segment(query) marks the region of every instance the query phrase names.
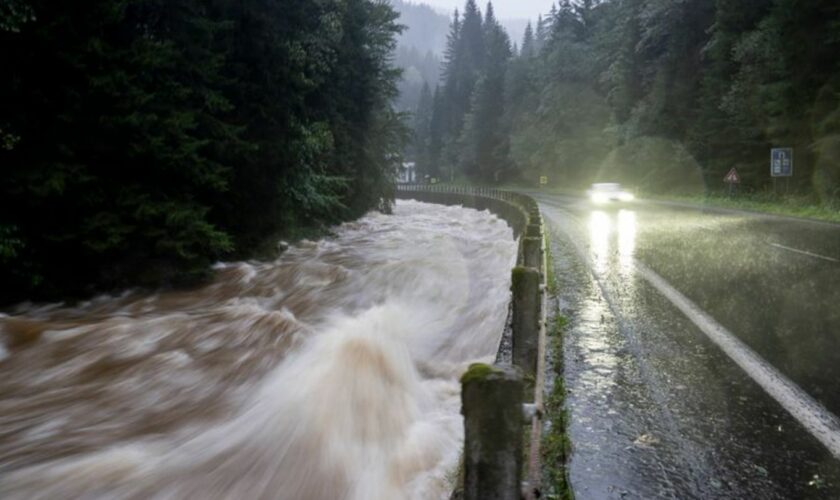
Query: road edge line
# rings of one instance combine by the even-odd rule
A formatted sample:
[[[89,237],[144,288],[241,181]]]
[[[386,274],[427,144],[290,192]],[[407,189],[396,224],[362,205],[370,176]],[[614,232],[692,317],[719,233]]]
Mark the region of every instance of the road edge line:
[[[815,438],[822,443],[836,459],[840,459],[840,419],[818,402],[700,308],[656,273],[636,259],[633,265],[640,275],[675,306],[771,397],[775,400]]]
[[[838,259],[818,254],[805,250],[798,249],[790,247],[776,243],[768,243],[768,245],[772,247],[815,258],[830,262],[836,263],[840,263],[840,259]]]

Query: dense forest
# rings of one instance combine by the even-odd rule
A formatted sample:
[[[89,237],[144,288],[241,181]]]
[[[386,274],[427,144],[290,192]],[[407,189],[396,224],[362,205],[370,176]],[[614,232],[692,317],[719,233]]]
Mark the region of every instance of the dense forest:
[[[516,52],[499,28],[489,4],[483,17],[473,0],[468,0],[462,13],[451,21],[443,75],[437,87],[428,90],[415,111],[414,142],[419,169],[431,177],[489,182],[534,181],[544,174],[554,186],[578,188],[597,180],[617,180],[649,192],[708,192],[723,189],[723,176],[733,166],[739,170],[745,192],[773,189],[768,169],[771,147],[795,147],[795,171],[789,189],[834,204],[840,197],[840,49],[840,3],[833,0],[605,0],[562,1],[528,28]]]
[[[428,86],[423,89],[414,118],[414,157],[420,174],[451,180],[459,173],[473,180],[499,180],[499,172],[510,168],[507,134],[502,116],[504,107],[505,80],[512,50],[508,36],[493,14],[492,4],[488,4],[487,10],[483,17],[473,0],[468,0],[462,16],[456,10],[447,41],[441,83],[433,93]]]
[[[398,83],[398,97],[394,105],[397,110],[411,114],[416,108],[424,85],[434,85],[439,80],[441,64],[440,57],[444,50],[449,21],[447,16],[438,12],[427,5],[398,0],[391,0],[392,7],[400,14],[399,22],[404,28],[397,39],[397,47],[394,53],[393,64],[402,70],[402,76]]]
[[[267,243],[358,216],[371,208],[387,207],[393,197],[393,174],[408,131],[392,107],[399,73],[390,64],[400,26],[396,14],[386,0],[273,1],[269,0],[86,0],[64,3],[35,0],[0,1],[0,50],[4,56],[0,90],[0,301],[65,296],[124,286],[190,282],[205,276],[214,260],[250,257]]]

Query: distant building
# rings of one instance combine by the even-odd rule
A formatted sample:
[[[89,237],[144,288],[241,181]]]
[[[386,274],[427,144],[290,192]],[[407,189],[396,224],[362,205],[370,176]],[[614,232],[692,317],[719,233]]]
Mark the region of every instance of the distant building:
[[[415,162],[403,162],[399,169],[397,177],[397,183],[413,183],[417,182]]]

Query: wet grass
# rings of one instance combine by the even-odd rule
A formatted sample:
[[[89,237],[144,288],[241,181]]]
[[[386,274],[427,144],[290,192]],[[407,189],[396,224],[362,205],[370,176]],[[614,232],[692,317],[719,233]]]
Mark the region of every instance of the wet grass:
[[[546,397],[544,405],[544,417],[550,425],[543,434],[542,453],[542,461],[544,466],[545,488],[545,498],[561,500],[572,500],[574,496],[568,481],[567,462],[572,447],[567,433],[568,413],[565,407],[565,387],[563,379],[563,337],[567,321],[564,316],[557,315],[554,319],[549,335],[548,342],[550,358],[553,362],[554,380],[550,393]]]
[[[548,330],[546,359],[553,374],[553,384],[544,401],[544,419],[548,425],[542,436],[541,457],[543,466],[545,499],[570,500],[575,497],[568,481],[567,462],[572,447],[567,433],[568,421],[568,413],[565,407],[565,393],[563,357],[563,338],[568,319],[560,314],[553,314],[551,326]],[[560,289],[555,271],[554,257],[551,251],[548,232],[544,232],[546,255],[546,288],[550,297],[555,297]]]
[[[754,194],[741,194],[730,197],[722,195],[668,196],[649,196],[653,200],[673,201],[756,212],[801,218],[821,220],[840,223],[840,209],[835,205],[822,203],[812,196],[790,195],[775,195],[771,193],[756,193]]]

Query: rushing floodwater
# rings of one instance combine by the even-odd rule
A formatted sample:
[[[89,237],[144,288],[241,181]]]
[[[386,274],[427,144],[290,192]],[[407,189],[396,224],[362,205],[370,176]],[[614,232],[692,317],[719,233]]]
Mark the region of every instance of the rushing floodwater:
[[[374,214],[340,227],[335,238],[293,246],[275,262],[220,264],[216,282],[195,291],[99,298],[75,307],[23,306],[0,319],[0,498],[196,498],[426,499],[447,497],[462,438],[458,377],[472,361],[493,359],[506,316],[510,268],[517,252],[509,227],[487,212],[400,201],[393,216]]]

